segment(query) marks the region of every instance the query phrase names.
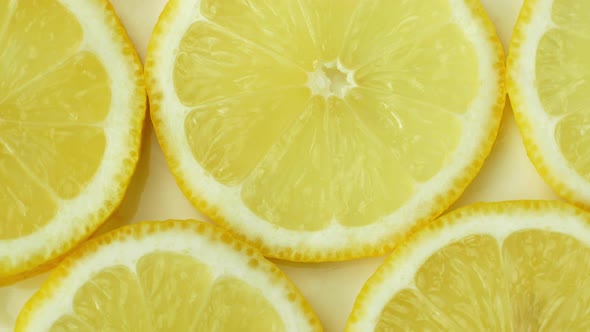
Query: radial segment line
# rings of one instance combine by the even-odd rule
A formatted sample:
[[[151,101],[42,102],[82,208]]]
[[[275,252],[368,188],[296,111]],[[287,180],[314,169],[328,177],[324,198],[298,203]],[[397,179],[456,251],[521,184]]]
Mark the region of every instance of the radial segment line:
[[[208,19],[203,16],[202,15],[200,20],[205,22],[211,25],[216,28],[222,33],[226,34],[228,36],[239,40],[253,46],[257,48],[261,51],[274,58],[290,64],[291,65],[296,67],[305,72],[308,72],[302,67],[296,63],[292,60],[285,57],[260,44],[234,32]]]
[[[287,125],[278,136],[275,142],[271,144],[266,152],[261,157],[258,163],[246,177],[242,180],[242,184],[249,182],[250,178],[255,174],[258,168],[268,162],[269,159],[275,163],[288,151],[277,151],[279,150],[278,146],[283,142],[287,142],[287,146],[294,141],[294,137],[301,131],[301,126],[297,126],[298,122],[304,121],[303,126],[307,124],[313,110],[311,106],[312,96],[307,101],[304,111]]]
[[[6,33],[14,15],[15,10],[16,6],[16,1],[19,1],[17,0],[7,0],[9,1],[7,18],[4,24],[0,26],[0,45],[2,45],[2,40],[3,42]]]
[[[360,1],[360,2],[356,7],[350,17],[350,21],[349,21],[347,26],[344,31],[344,36],[342,46],[341,44],[340,49],[338,52],[338,56],[340,56],[341,55],[345,45],[353,26],[353,22],[357,21],[356,20],[356,17],[358,13],[363,6],[367,1]],[[377,1],[379,0],[368,0],[368,2]]]
[[[343,99],[343,104],[348,108],[352,115],[356,120],[359,126],[359,129],[368,136],[373,138],[374,142],[382,146],[386,151],[390,152],[392,156],[396,157],[391,150],[382,139],[375,134],[375,132],[370,129],[368,124],[359,116],[357,112],[348,101]]]
[[[399,52],[399,49],[395,49],[388,52],[380,54],[376,54],[375,56],[370,58],[363,62],[358,64],[353,70],[359,70],[374,63],[375,62],[388,57],[396,52]],[[418,37],[412,40],[412,45],[415,45],[429,37],[433,36],[441,30],[441,29],[450,24],[444,24],[436,29],[432,29],[427,33],[422,35],[416,36]],[[404,56],[397,59],[406,59],[410,54],[409,52],[405,52],[401,55]]]
[[[304,10],[304,7],[302,1],[304,0],[298,0],[299,8],[306,23],[307,28],[311,38],[315,46],[319,49],[320,45],[319,44],[318,37],[315,30],[313,27],[309,13],[306,13],[308,12]]]
[[[399,100],[410,102],[416,105],[431,108],[436,110],[442,112],[461,118],[461,113],[456,113],[451,111],[436,104],[415,98],[405,96],[386,90],[361,86],[355,87],[369,92],[373,92],[386,95],[390,97],[396,98]]]
[[[241,93],[231,96],[226,96],[210,100],[204,103],[198,104],[195,106],[190,106],[185,109],[186,112],[192,112],[193,110],[197,110],[209,107],[222,102],[235,100],[241,98],[259,95],[265,95],[269,93],[276,92],[280,92],[300,88],[305,88],[305,85],[290,85],[274,88],[264,89],[257,91],[253,92]]]
[[[20,86],[13,90],[8,93],[0,102],[1,103],[5,101],[11,97],[26,89],[33,84],[39,81],[49,74],[52,73],[61,68],[69,61],[79,54],[79,52],[75,50],[70,56],[66,57],[57,63],[36,75]]]
[[[62,200],[56,192],[34,174],[30,168],[14,153],[14,149],[0,137],[0,142],[12,155],[22,169],[40,186],[50,194],[53,199],[57,202],[62,202]]]

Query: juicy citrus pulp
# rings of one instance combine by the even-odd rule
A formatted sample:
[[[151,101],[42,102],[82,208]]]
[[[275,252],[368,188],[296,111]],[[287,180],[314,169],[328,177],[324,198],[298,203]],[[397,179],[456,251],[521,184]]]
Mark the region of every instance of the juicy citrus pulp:
[[[477,204],[448,214],[419,230],[396,248],[392,254],[364,286],[356,302],[348,323],[347,331],[531,331],[584,331],[590,327],[586,309],[590,303],[588,288],[590,271],[590,215],[564,203],[530,201]]]
[[[250,242],[257,244],[266,255],[295,260],[336,260],[381,253],[392,243],[391,239],[420,221],[438,215],[456,198],[478,170],[495,137],[504,98],[502,49],[480,3],[471,0],[385,1],[318,1],[170,0],[155,29],[149,46],[146,70],[153,122],[168,162],[181,188],[194,204]]]
[[[515,29],[509,56],[509,91],[518,124],[523,135],[529,156],[545,180],[563,197],[580,205],[590,206],[590,150],[588,143],[590,139],[588,128],[590,121],[590,2],[582,0],[530,0],[525,2]]]
[[[152,331],[321,331],[319,322],[299,292],[276,266],[266,260],[254,249],[234,239],[226,233],[206,223],[187,221],[169,221],[136,224],[122,228],[87,243],[57,267],[47,281],[28,303],[19,316],[15,331],[105,331],[109,330]]]
[[[141,77],[141,67],[132,47],[109,4],[98,0],[73,1],[41,0],[10,0],[0,2],[0,207],[0,282],[8,280],[63,253],[87,235],[111,213],[121,199],[138,157],[142,122],[145,110],[145,92]]]

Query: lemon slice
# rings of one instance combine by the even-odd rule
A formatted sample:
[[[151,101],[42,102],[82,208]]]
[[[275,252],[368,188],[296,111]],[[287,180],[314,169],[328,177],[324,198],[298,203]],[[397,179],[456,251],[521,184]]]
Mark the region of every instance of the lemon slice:
[[[31,270],[61,255],[90,234],[115,208],[121,200],[137,162],[146,102],[141,66],[133,47],[109,3],[97,0],[4,0],[0,4],[0,285],[23,277]]]
[[[516,119],[521,131],[529,157],[547,183],[562,197],[581,206],[590,207],[590,95],[590,2],[583,0],[538,0],[525,2],[515,28],[508,61],[508,88]]]
[[[587,309],[590,304],[590,215],[564,203],[544,201],[521,201],[478,204],[455,211],[421,229],[398,245],[392,254],[364,286],[355,303],[346,331],[585,331],[590,328]]]
[[[300,293],[279,269],[251,247],[236,240],[227,233],[207,223],[190,221],[168,221],[139,223],[116,230],[83,245],[54,270],[47,281],[25,306],[17,320],[16,331],[201,331],[257,331],[322,331],[318,319]]]
[[[478,171],[495,138],[505,98],[503,83],[503,52],[491,24],[478,0],[378,1],[307,0],[295,1],[228,0],[169,0],[150,41],[146,63],[146,76],[154,126],[168,163],[181,189],[194,205],[242,239],[260,248],[265,255],[296,261],[340,260],[385,253],[400,235],[418,223],[440,214],[455,200]]]

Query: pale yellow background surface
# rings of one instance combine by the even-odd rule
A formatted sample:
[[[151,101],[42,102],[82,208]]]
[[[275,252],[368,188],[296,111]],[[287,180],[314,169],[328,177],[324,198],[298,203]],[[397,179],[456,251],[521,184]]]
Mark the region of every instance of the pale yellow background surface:
[[[557,198],[539,177],[527,158],[510,107],[507,107],[496,145],[479,175],[452,208],[478,201],[494,201],[520,199],[553,199]],[[204,220],[204,216],[194,209],[177,187],[167,167],[151,127],[151,123],[147,123],[142,157],[128,194],[122,206],[100,231],[103,232],[126,223],[147,220],[181,219],[192,218]],[[356,295],[367,278],[372,274],[383,258],[375,258],[341,263],[307,264],[277,263],[301,290],[313,306],[327,332],[342,331]],[[153,27],[167,0],[111,0],[136,46],[141,58],[145,59],[147,44]],[[0,331],[12,331],[15,319],[22,305],[34,292],[47,276],[41,276],[4,288],[0,288]],[[482,0],[496,27],[503,44],[506,49],[522,0]]]

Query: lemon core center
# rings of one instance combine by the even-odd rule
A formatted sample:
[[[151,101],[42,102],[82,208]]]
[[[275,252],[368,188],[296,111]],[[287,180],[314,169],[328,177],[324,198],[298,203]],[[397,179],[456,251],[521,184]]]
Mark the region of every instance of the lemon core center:
[[[354,72],[345,68],[338,63],[327,63],[317,66],[316,70],[308,73],[309,80],[307,84],[314,95],[319,95],[327,98],[333,96],[344,98],[351,89],[356,86],[353,76]]]

